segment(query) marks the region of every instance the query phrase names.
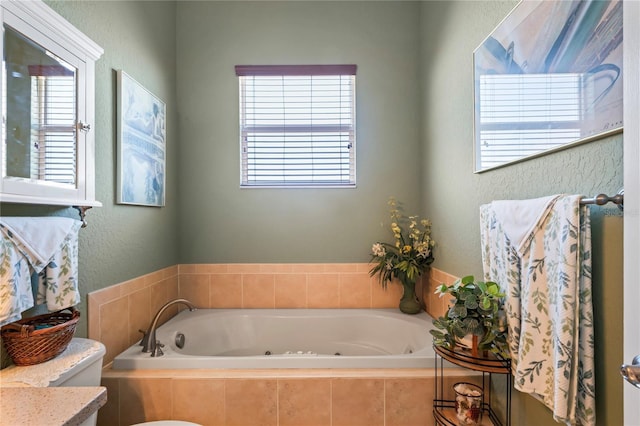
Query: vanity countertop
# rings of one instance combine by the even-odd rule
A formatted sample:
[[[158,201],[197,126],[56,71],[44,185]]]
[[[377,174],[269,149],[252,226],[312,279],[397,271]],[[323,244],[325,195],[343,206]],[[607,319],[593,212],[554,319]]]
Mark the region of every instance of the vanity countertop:
[[[0,387],[0,425],[65,426],[72,426],[79,425],[107,402],[107,392],[105,387],[58,387],[46,388],[24,387]]]

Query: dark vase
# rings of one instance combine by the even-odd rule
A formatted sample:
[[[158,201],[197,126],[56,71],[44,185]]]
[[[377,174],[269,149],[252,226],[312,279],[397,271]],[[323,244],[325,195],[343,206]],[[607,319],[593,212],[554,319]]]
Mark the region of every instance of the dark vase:
[[[403,295],[400,301],[399,308],[401,312],[408,314],[416,314],[420,312],[422,308],[419,302],[415,293],[415,288],[416,282],[409,280],[401,280],[403,287]]]

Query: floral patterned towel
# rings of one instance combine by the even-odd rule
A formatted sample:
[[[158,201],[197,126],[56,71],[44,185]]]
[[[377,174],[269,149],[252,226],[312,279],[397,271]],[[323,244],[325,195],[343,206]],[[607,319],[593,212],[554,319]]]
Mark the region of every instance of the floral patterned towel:
[[[41,218],[1,218],[0,223],[0,231],[2,238],[0,257],[0,323],[8,323],[20,318],[20,313],[34,305],[31,287],[31,272],[38,273],[38,289],[36,303],[46,304],[49,311],[55,311],[76,305],[81,301],[77,283],[78,265],[78,233],[82,222],[70,218],[54,217],[43,217]]]
[[[19,251],[12,241],[6,237],[3,231],[0,235],[0,326],[21,319],[21,313],[26,310],[34,306],[33,294],[31,284],[31,274],[29,265],[27,260]]]
[[[509,331],[509,342],[515,386],[520,391],[532,394],[553,411],[554,420],[571,425],[595,425],[594,337],[591,292],[591,244],[589,209],[580,205],[580,195],[550,197],[542,207],[530,231],[518,236],[519,240],[512,240],[506,230],[511,226],[504,222],[511,220],[504,213],[505,201],[495,202],[480,207],[482,253],[485,279],[499,282],[507,293],[506,306]],[[506,202],[517,204],[530,200]]]

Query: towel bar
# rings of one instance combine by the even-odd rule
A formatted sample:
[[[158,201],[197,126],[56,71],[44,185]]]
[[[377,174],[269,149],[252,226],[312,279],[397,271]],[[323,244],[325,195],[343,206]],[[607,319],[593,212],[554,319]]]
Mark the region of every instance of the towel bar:
[[[615,195],[611,197],[604,194],[599,194],[592,198],[583,198],[580,202],[580,204],[587,205],[589,204],[604,205],[610,202],[617,204],[620,209],[623,210],[624,198],[624,189],[622,189]]]

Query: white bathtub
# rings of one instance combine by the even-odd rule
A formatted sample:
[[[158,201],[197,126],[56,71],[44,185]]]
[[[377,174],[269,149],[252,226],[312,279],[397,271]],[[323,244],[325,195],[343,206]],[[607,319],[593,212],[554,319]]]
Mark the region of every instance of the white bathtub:
[[[142,353],[140,345],[131,346],[113,360],[113,369],[140,369],[297,368],[425,368],[434,366],[432,340],[429,330],[433,328],[431,317],[427,314],[407,315],[392,309],[201,309],[192,312],[185,310],[157,329],[157,340],[164,344],[162,357],[151,357],[149,353]],[[180,334],[184,335],[184,345],[182,349],[175,344]]]

